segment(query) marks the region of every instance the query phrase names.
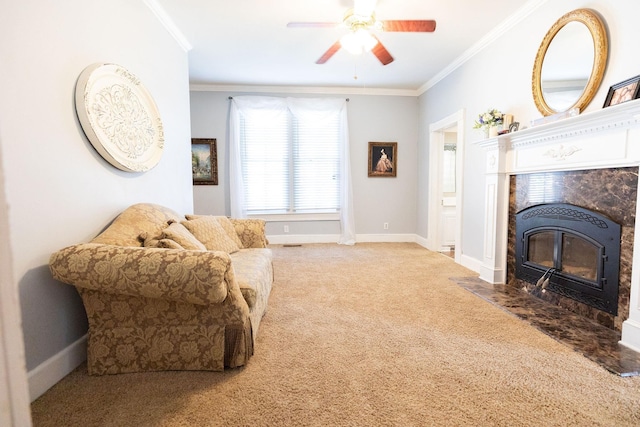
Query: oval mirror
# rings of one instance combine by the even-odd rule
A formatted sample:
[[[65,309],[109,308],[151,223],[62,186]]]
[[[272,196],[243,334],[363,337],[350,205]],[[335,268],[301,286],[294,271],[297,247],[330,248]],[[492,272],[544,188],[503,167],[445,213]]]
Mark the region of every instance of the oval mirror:
[[[606,65],[608,48],[606,34],[603,23],[595,13],[587,9],[579,9],[568,13],[560,18],[547,33],[537,52],[534,64],[532,83],[534,101],[539,111],[545,116],[563,112],[577,107],[581,111],[590,103],[600,85]]]

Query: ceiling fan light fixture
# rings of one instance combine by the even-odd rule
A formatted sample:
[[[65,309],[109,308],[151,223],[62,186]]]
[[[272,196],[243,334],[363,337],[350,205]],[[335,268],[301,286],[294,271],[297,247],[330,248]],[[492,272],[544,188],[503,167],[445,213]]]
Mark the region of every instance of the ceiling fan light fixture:
[[[382,26],[376,19],[373,11],[366,13],[362,14],[358,13],[353,9],[349,9],[345,14],[343,20],[343,25],[353,31],[355,31],[360,28],[373,28],[377,25]]]
[[[364,29],[358,29],[358,30],[350,32],[341,37],[340,42],[341,46],[350,53],[356,55],[371,51],[378,42],[376,38],[372,36],[370,32]]]
[[[377,0],[355,0],[354,2],[353,13],[357,15],[364,16],[372,16],[377,2]]]
[[[354,8],[346,10],[342,24],[322,22],[289,22],[286,27],[329,27],[333,28],[339,27],[350,31],[337,41],[317,60],[315,64],[325,64],[337,52],[342,48],[352,54],[357,55],[370,51],[383,65],[387,65],[395,60],[375,34],[379,31],[409,33],[424,33],[436,31],[436,20],[389,20],[377,21],[374,9],[377,0],[353,0]]]

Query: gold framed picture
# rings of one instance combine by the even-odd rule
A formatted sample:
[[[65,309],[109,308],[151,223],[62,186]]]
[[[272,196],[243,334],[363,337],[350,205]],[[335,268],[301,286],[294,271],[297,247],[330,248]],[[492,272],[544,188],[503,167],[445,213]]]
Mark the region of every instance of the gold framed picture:
[[[368,177],[396,177],[397,171],[397,142],[369,142],[368,151]]]
[[[191,147],[192,155],[192,163],[193,185],[218,185],[217,149],[216,139],[208,139],[192,138],[192,143]]]

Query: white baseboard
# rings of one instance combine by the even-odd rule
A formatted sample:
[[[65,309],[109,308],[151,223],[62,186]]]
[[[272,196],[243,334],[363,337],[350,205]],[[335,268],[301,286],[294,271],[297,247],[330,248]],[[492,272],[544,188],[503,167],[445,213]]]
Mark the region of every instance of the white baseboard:
[[[86,360],[86,350],[87,334],[76,341],[32,370],[28,372],[29,392],[31,403],[35,400]]]
[[[340,237],[338,234],[325,234],[313,235],[309,234],[295,235],[281,235],[267,235],[267,238],[270,244],[302,244],[325,243],[337,243]],[[419,236],[412,234],[358,234],[356,237],[356,242],[416,242]]]
[[[479,274],[480,275],[483,269],[483,265],[482,262],[476,259],[463,254],[460,258],[460,264],[465,267]]]
[[[417,235],[413,234],[358,234],[356,237],[356,242],[374,242],[393,243],[412,242],[416,242]]]
[[[628,319],[623,322],[622,329],[622,334],[621,339],[619,343],[637,352],[640,352],[640,322],[632,319]]]
[[[415,243],[416,243],[425,248],[428,249],[430,248],[430,242],[425,238],[421,236],[417,235],[415,235]]]
[[[506,274],[503,270],[495,270],[489,267],[483,267],[483,269],[480,273],[480,278],[485,281],[491,284],[505,284],[505,280],[504,278]]]
[[[339,239],[340,235],[326,234],[313,235],[307,234],[301,235],[267,235],[266,237],[270,244],[301,244],[324,243],[337,243]]]

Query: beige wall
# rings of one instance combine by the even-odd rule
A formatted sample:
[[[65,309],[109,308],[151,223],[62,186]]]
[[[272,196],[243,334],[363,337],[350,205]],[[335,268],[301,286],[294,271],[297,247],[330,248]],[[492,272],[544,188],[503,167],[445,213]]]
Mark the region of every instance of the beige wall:
[[[355,224],[356,232],[359,236],[368,235],[381,235],[386,236],[414,234],[416,226],[416,200],[418,184],[417,175],[417,131],[418,105],[416,96],[356,95],[343,93],[334,97],[348,98],[348,116]],[[227,149],[229,96],[244,95],[238,91],[228,92],[192,91],[191,96],[192,135],[199,138],[216,138],[218,143],[219,173],[219,186],[194,186],[194,204],[196,212],[204,214],[229,214],[228,155]],[[295,236],[305,239],[340,234],[339,221],[299,221],[295,222],[275,222],[266,224],[268,236]],[[398,142],[397,176],[393,178],[368,178],[368,141]],[[301,93],[273,94],[263,94],[258,95],[313,97],[319,96]],[[291,231],[286,235],[283,230],[286,223]],[[385,222],[389,224],[389,229],[382,228]]]
[[[462,255],[479,262],[483,259],[484,203],[484,150],[473,143],[483,138],[479,131],[471,128],[478,114],[490,108],[496,108],[506,113],[514,114],[515,120],[521,122],[521,126],[529,126],[530,120],[541,117],[534,104],[531,89],[531,79],[534,60],[539,46],[546,33],[556,20],[569,11],[580,8],[591,8],[601,15],[608,30],[610,44],[608,65],[601,87],[586,112],[601,109],[610,86],[640,73],[640,56],[635,53],[637,44],[638,26],[636,17],[640,11],[640,4],[635,0],[617,0],[613,2],[605,0],[565,0],[561,2],[549,0],[478,54],[420,96],[420,112],[419,181],[425,183],[428,176],[428,125],[465,108],[465,155],[463,209]],[[418,195],[417,233],[421,236],[427,236],[428,187],[420,184]]]
[[[89,240],[127,206],[137,202],[155,202],[169,206],[180,212],[191,212],[193,204],[191,187],[188,73],[187,55],[142,1],[116,0],[66,0],[62,2],[23,0],[19,2],[3,1],[0,46],[2,65],[0,84],[0,138],[9,223],[9,238],[13,253],[12,267],[15,284],[19,290],[27,367],[32,381],[86,333],[86,319],[82,305],[74,288],[55,282],[48,271],[48,259],[52,252],[67,245]],[[74,105],[74,89],[77,77],[86,66],[96,62],[111,62],[124,66],[138,77],[154,97],[164,123],[165,147],[163,158],[155,168],[145,173],[127,173],[116,169],[102,159],[88,142],[77,120]]]

